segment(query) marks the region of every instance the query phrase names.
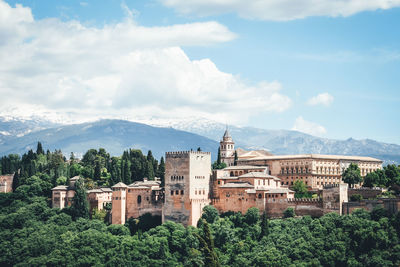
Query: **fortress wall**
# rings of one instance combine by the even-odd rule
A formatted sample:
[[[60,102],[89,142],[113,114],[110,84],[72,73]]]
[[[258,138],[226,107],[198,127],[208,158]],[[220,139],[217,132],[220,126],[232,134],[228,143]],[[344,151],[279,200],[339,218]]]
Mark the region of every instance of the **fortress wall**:
[[[353,195],[357,194],[361,195],[364,199],[368,199],[375,198],[384,191],[383,190],[382,188],[373,188],[375,189],[369,188],[349,188],[348,190],[348,194],[349,198]]]

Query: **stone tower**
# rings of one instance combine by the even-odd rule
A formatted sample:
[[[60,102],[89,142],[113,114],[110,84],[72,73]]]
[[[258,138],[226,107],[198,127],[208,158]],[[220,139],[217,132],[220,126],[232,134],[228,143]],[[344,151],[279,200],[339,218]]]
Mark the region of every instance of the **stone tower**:
[[[127,185],[121,182],[120,182],[112,186],[112,224],[125,224],[126,218],[126,197]]]
[[[234,144],[235,144],[232,138],[229,133],[228,128],[227,128],[220,142],[220,146],[221,160],[222,162],[226,163],[227,166],[233,166],[234,164],[234,157],[235,149]]]
[[[165,200],[162,217],[163,222],[170,221],[181,223],[186,226],[191,225],[196,226],[197,222],[201,216],[203,207],[210,203],[209,193],[211,170],[211,154],[208,152],[183,151],[185,152],[166,152],[165,171]]]

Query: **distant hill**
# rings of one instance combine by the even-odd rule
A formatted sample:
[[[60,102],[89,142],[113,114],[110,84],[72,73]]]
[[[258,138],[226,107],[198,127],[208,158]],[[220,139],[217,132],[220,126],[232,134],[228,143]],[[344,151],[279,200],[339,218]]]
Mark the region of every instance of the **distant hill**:
[[[306,154],[310,153],[348,155],[369,156],[383,160],[387,164],[400,164],[400,145],[384,143],[369,139],[361,140],[350,138],[346,140],[339,140],[316,137],[311,135],[296,131],[288,130],[271,130],[248,127],[238,127],[229,125],[229,130],[237,146],[247,149],[264,149],[276,155],[283,154]],[[148,124],[173,127],[174,128],[191,132],[219,141],[225,131],[226,125],[208,120],[204,119],[184,120],[166,120],[152,119],[147,121]]]
[[[0,155],[12,153],[23,153],[30,149],[36,149],[37,142],[41,141],[45,149],[61,149],[64,154],[68,155],[73,151],[77,156],[81,155],[91,148],[105,148],[111,155],[120,156],[124,150],[130,148],[141,149],[145,154],[150,149],[156,158],[160,158],[167,151],[189,150],[191,149],[195,150],[199,147],[204,151],[212,152],[213,158],[216,157],[216,153],[218,148],[218,142],[196,134],[170,128],[156,127],[134,122],[119,120],[101,120],[95,122],[61,126],[53,128],[32,132],[20,137],[12,136],[7,136],[7,140],[0,145]]]
[[[175,119],[163,120],[155,118],[144,120],[139,123],[120,120],[104,120],[88,123],[58,126],[59,125],[45,120],[22,120],[0,117],[0,155],[11,153],[22,153],[31,148],[35,148],[37,141],[41,141],[45,147],[51,149],[61,149],[66,156],[71,152],[79,155],[91,148],[105,147],[112,155],[120,155],[125,148],[141,148],[145,154],[149,148],[158,159],[166,151],[198,149],[196,147],[201,147],[203,151],[210,151],[215,160],[219,142],[225,130],[226,125],[209,120],[199,118],[186,120]],[[346,140],[339,140],[316,137],[300,132],[288,130],[271,130],[248,127],[238,127],[229,125],[229,130],[237,146],[246,149],[263,149],[275,154],[293,154],[312,153],[369,156],[382,159],[385,164],[400,164],[400,146],[376,141],[371,139],[359,140],[350,138]]]

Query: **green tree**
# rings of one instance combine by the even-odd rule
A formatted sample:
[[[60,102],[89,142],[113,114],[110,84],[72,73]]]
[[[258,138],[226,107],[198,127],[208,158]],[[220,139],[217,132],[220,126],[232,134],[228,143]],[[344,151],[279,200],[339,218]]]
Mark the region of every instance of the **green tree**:
[[[292,188],[295,192],[295,197],[298,198],[310,197],[310,194],[309,196],[307,187],[304,182],[300,180],[296,180]]]
[[[264,211],[262,216],[261,225],[261,230],[260,239],[264,237],[264,236],[268,236],[269,234],[269,222],[268,217],[265,211]]]
[[[355,164],[351,163],[347,169],[344,172],[342,176],[342,180],[346,183],[349,184],[349,187],[354,187],[354,184],[357,184],[361,182],[362,180],[360,169],[357,164]]]
[[[288,218],[293,217],[295,216],[295,212],[293,208],[290,207],[288,208],[284,211],[284,218]]]
[[[44,154],[44,150],[43,150],[41,142],[38,142],[37,145],[36,154],[41,155],[42,154],[43,155]]]
[[[209,223],[213,223],[218,219],[219,215],[218,211],[215,207],[211,205],[208,205],[203,208],[203,213],[201,218],[205,220]]]
[[[165,164],[164,159],[165,158],[161,157],[157,175],[160,178],[161,182],[161,186],[164,186],[165,184]]]
[[[89,212],[89,205],[88,203],[86,191],[84,185],[82,177],[81,179],[78,179],[75,183],[75,194],[73,198],[71,209],[74,219],[81,218],[89,218],[90,213]]]
[[[235,150],[234,155],[234,166],[237,166],[238,157],[237,150]]]
[[[370,172],[364,177],[363,186],[364,187],[369,187],[371,188],[378,185],[379,181],[379,175],[375,172]]]
[[[214,247],[214,243],[210,230],[209,225],[207,221],[203,220],[202,227],[202,231],[203,235],[201,237],[198,233],[197,236],[200,242],[200,249],[202,250],[204,257],[204,266],[211,267],[216,267],[220,266],[219,260],[215,251]]]
[[[259,209],[255,207],[252,207],[248,209],[244,217],[246,223],[250,225],[254,225],[254,224],[258,223],[258,222],[260,218],[260,213]]]

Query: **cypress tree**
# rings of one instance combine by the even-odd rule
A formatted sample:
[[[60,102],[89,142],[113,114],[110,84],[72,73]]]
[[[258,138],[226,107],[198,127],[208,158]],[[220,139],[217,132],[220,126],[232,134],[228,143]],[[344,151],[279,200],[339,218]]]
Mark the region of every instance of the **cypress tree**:
[[[14,175],[12,186],[12,187],[13,193],[19,185],[19,174],[18,170],[17,170]]]
[[[235,149],[234,156],[234,166],[237,166],[238,157],[237,152]]]
[[[89,204],[87,198],[86,192],[82,179],[78,179],[75,183],[75,194],[73,198],[73,202],[71,208],[74,219],[81,218],[79,217],[85,218],[89,218]]]
[[[161,182],[161,186],[164,186],[165,182],[165,164],[164,159],[165,158],[161,157],[160,162],[160,164],[158,168],[158,172],[157,176],[160,178]]]
[[[264,210],[262,217],[261,226],[261,231],[260,238],[261,240],[264,236],[268,236],[269,234],[269,223],[267,215],[265,211]]]
[[[221,163],[221,157],[220,148],[219,146],[218,150],[217,165],[219,166]]]
[[[203,236],[201,236],[197,234],[197,236],[200,242],[200,247],[203,252],[205,260],[205,266],[210,267],[216,267],[220,266],[220,264],[217,256],[214,249],[214,245],[213,238],[212,238],[209,226],[206,220],[202,219],[200,220],[203,220],[202,227],[203,225]]]
[[[37,145],[36,153],[37,155],[44,154],[44,150],[43,150],[41,142],[38,142]]]

